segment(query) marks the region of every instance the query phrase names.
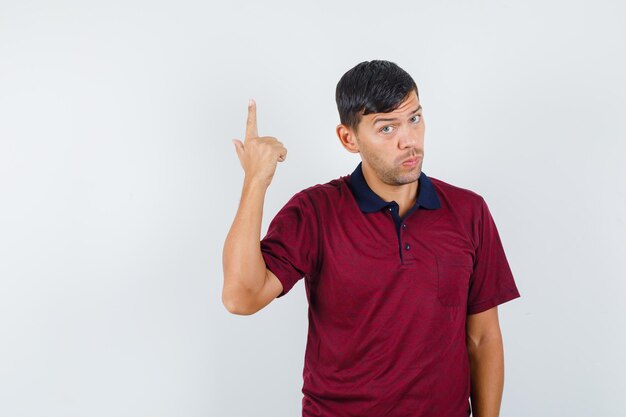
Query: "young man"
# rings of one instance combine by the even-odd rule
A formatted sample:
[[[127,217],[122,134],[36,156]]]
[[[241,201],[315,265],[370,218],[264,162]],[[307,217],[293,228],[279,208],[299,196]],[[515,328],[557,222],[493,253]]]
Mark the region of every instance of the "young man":
[[[258,137],[255,102],[250,102],[245,141],[233,141],[245,175],[241,203],[223,249],[224,273],[223,303],[231,313],[247,315],[257,312],[278,297],[285,295],[303,276],[309,305],[309,328],[303,376],[303,416],[442,417],[498,417],[504,378],[503,348],[496,306],[520,296],[487,204],[480,195],[428,176],[421,170],[424,153],[424,122],[417,87],[410,75],[390,61],[362,62],[344,74],[337,86],[336,97],[341,122],[336,131],[345,150],[360,154],[362,161],[352,174],[297,192],[272,221],[264,240],[259,240],[265,192],[272,179],[278,162],[286,160],[287,149],[273,137]]]

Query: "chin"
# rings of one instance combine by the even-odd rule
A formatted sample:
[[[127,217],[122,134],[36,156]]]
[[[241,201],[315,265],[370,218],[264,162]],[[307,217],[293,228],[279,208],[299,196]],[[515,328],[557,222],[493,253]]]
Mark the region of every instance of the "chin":
[[[415,173],[412,173],[394,177],[392,182],[396,185],[403,185],[412,183],[417,182],[421,174],[421,170],[419,170]]]

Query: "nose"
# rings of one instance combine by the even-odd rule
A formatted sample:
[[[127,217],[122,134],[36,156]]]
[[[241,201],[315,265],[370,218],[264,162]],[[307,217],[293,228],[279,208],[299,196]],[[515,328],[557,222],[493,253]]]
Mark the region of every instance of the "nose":
[[[413,129],[405,129],[399,137],[398,145],[400,149],[405,149],[415,147],[417,146],[419,140],[418,135],[420,134]]]

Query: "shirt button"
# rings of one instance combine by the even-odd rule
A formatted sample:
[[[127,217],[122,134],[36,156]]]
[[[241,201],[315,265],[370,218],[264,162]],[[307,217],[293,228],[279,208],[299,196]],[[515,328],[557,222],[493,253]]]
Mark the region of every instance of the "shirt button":
[[[411,245],[407,244],[406,243],[405,248],[407,251],[410,250],[410,246]]]
[[[407,225],[406,224],[402,224],[402,226],[405,230],[407,227]]]

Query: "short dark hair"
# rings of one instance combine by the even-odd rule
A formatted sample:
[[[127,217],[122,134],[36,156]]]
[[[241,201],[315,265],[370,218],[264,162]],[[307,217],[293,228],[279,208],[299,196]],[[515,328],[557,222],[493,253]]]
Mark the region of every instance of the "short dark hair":
[[[419,99],[418,87],[412,77],[395,63],[383,60],[373,60],[360,63],[345,73],[338,82],[336,89],[336,101],[341,123],[351,128],[356,129],[363,115],[374,113],[384,113],[393,111],[404,101],[411,92],[415,91]]]

